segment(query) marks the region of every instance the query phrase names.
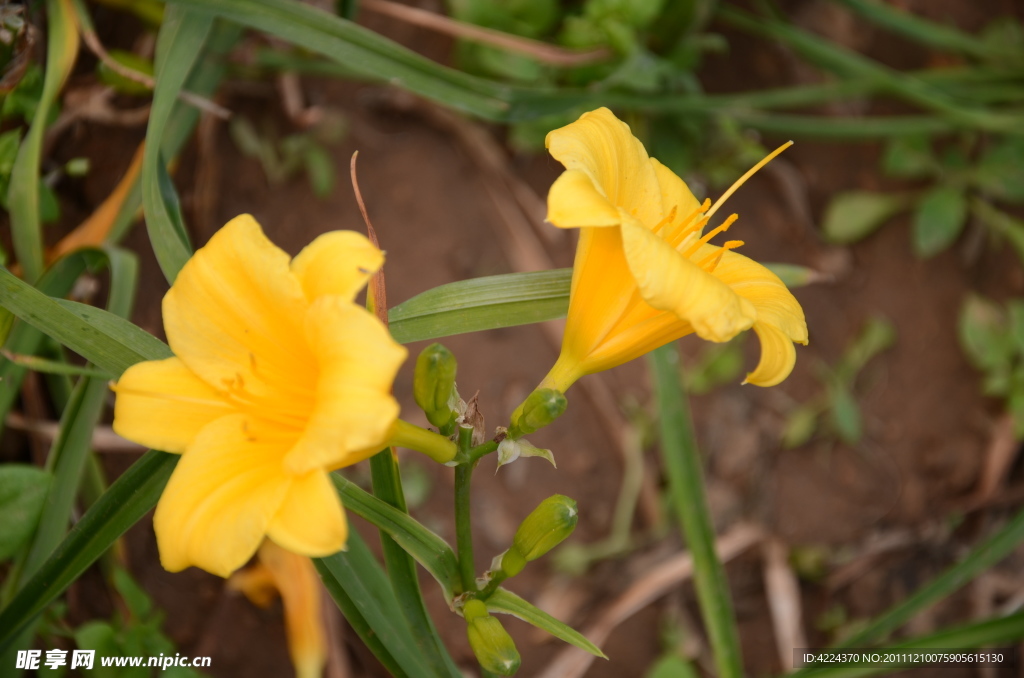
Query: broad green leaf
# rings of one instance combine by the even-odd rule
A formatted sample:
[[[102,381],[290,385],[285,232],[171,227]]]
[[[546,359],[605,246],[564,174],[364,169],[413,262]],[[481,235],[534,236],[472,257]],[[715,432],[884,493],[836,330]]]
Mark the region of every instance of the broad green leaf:
[[[9,463],[0,465],[0,562],[5,561],[26,543],[33,533],[39,520],[52,478],[50,474],[41,469],[30,465]]]
[[[460,590],[457,560],[450,546],[441,538],[423,526],[407,514],[371,495],[335,473],[332,478],[346,509],[365,519],[384,531],[430,573],[440,584],[447,600],[451,601]]]
[[[983,156],[974,171],[972,178],[975,185],[986,193],[996,198],[1014,203],[1024,202],[1024,139],[1017,137],[1006,137],[995,142]]]
[[[162,271],[169,282],[173,282],[179,271],[191,254],[191,246],[181,224],[176,196],[168,175],[161,151],[165,130],[179,95],[211,32],[213,21],[209,15],[191,12],[172,4],[168,9],[158,36],[155,66],[156,77],[141,175],[142,198],[150,240]]]
[[[488,611],[494,613],[509,614],[529,623],[572,645],[601,658],[607,659],[603,652],[579,632],[506,589],[499,588],[485,601]]]
[[[970,295],[965,300],[961,309],[958,326],[960,341],[968,357],[975,366],[983,370],[1008,367],[1013,353],[1013,341],[1005,312],[995,303],[978,295]]]
[[[875,315],[871,317],[855,340],[845,350],[839,365],[836,371],[840,381],[851,385],[857,374],[874,357],[894,344],[897,338],[895,326],[885,317]]]
[[[937,163],[932,154],[930,138],[925,135],[915,135],[904,137],[895,137],[887,144],[883,160],[883,170],[889,176],[900,178],[918,178],[928,176],[934,173],[937,168]]]
[[[14,599],[0,612],[0,653],[8,648],[22,630],[51,602],[55,599],[113,544],[115,540],[154,507],[179,457],[151,450],[131,466],[85,514],[55,551],[18,592]]]
[[[413,635],[400,608],[387,577],[357,532],[351,531],[349,537],[346,551],[313,561],[326,587],[350,624],[367,646],[393,676],[435,678],[437,674],[429,670],[427,661],[413,641]]]
[[[62,302],[47,296],[14,276],[8,270],[0,268],[0,303],[24,321],[60,342],[99,367],[118,376],[128,367],[137,362],[169,357],[171,351],[159,352],[157,345],[163,343],[154,339],[142,339],[140,334],[147,334],[136,327],[134,331],[127,330],[130,322],[112,320],[109,313],[71,302]]]
[[[963,189],[951,186],[937,185],[925,193],[915,209],[913,223],[913,239],[915,252],[919,257],[928,258],[946,249],[961,233],[966,223],[968,202]]]
[[[28,133],[19,151],[11,176],[7,198],[14,248],[26,279],[33,284],[43,274],[43,246],[41,228],[39,179],[43,138],[51,110],[74,64],[79,44],[79,37],[74,22],[71,0],[47,0],[47,62],[42,93]]]
[[[814,434],[817,427],[817,422],[821,409],[817,402],[811,402],[799,406],[788,413],[782,435],[782,443],[785,448],[799,447],[809,441]]]
[[[567,313],[571,268],[542,272],[509,274],[480,278],[443,285],[424,292],[389,310],[389,327],[394,338],[401,343],[456,334],[537,322],[562,317]]]
[[[840,194],[834,197],[826,209],[823,225],[824,234],[829,241],[838,244],[849,244],[859,241],[876,230],[887,220],[910,206],[910,201],[907,196],[896,194],[887,194],[864,191],[853,191]]]
[[[782,263],[770,263],[766,262],[762,264],[779,277],[786,286],[792,289],[806,286],[822,280],[822,274],[815,270],[804,266],[794,264]]]
[[[424,659],[424,666],[439,675],[450,674],[457,676],[461,675],[439,636],[424,602],[416,562],[385,530],[378,529],[386,572],[399,608],[404,615],[412,632],[412,638]],[[402,475],[395,456],[390,446],[369,458],[373,495],[402,513],[408,513]],[[406,470],[419,467],[407,466]]]

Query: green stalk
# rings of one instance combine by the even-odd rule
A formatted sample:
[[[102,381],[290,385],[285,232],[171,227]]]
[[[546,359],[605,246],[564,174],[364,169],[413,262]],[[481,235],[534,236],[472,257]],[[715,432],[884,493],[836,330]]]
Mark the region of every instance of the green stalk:
[[[461,462],[455,469],[455,507],[456,539],[460,577],[464,591],[476,591],[471,520],[470,488],[472,473],[476,463],[470,457],[473,428],[469,426],[460,426],[458,432],[459,458]]]
[[[434,672],[438,675],[459,676],[458,671],[444,647],[424,604],[415,561],[384,530],[379,530],[386,570],[399,605],[411,628],[413,640],[428,659]],[[378,498],[401,511],[408,513],[401,481],[400,471],[392,448],[387,448],[370,458],[373,492]]]
[[[931,110],[942,113],[960,125],[992,131],[1007,132],[1020,131],[1024,128],[1018,116],[962,107],[943,92],[915,77],[896,71],[852,51],[840,47],[820,37],[794,27],[786,23],[762,16],[755,16],[724,4],[718,8],[718,16],[731,25],[784,42],[808,59],[822,67],[846,77],[864,78],[875,82],[888,93]]]
[[[863,0],[838,0],[843,4],[867,19],[921,43],[932,47],[962,53],[982,60],[992,55],[985,43],[971,35],[950,27],[935,23],[918,17],[908,12],[898,10],[882,2]]]
[[[715,553],[715,537],[707,504],[701,460],[695,440],[687,401],[679,380],[679,359],[677,346],[671,343],[648,354],[648,361],[653,377],[660,419],[662,457],[668,477],[672,503],[675,509],[694,562],[694,582],[701,610],[715,659],[719,678],[742,678],[743,672],[740,645],[724,568]]]

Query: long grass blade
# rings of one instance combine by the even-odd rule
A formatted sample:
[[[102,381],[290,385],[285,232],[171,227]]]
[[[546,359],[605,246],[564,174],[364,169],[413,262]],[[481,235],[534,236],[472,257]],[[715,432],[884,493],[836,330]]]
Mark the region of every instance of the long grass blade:
[[[28,133],[18,152],[11,174],[8,192],[8,200],[14,248],[26,280],[34,284],[43,273],[44,258],[39,206],[39,189],[42,143],[51,112],[61,89],[71,71],[78,51],[79,37],[74,21],[74,15],[70,0],[47,0],[48,23],[47,38],[47,60],[42,93]]]
[[[694,562],[694,584],[720,678],[741,678],[743,674],[741,653],[729,589],[723,567],[715,552],[715,536],[707,503],[701,459],[696,444],[687,399],[679,378],[679,348],[674,343],[662,347],[647,355],[654,383],[660,421],[662,459],[668,476],[671,499]]]

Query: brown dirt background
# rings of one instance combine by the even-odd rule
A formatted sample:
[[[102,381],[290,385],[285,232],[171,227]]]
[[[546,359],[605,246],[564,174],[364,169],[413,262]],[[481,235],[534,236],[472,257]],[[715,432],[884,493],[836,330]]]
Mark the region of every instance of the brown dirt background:
[[[720,531],[742,519],[757,524],[787,546],[822,546],[836,563],[861,557],[875,540],[898,534],[903,544],[865,562],[861,574],[839,588],[826,580],[800,583],[804,623],[811,646],[825,646],[830,637],[815,624],[828,609],[841,604],[852,619],[871,617],[914,590],[1000,524],[1019,503],[1024,479],[1016,468],[989,507],[965,514],[961,506],[976,486],[999,405],[979,393],[979,379],[957,345],[955,327],[960,304],[970,289],[1001,298],[1024,293],[1024,275],[1011,253],[986,247],[975,259],[964,258],[964,242],[930,261],[915,260],[910,248],[909,219],[899,218],[862,243],[841,251],[825,246],[788,203],[774,174],[762,171],[731,200],[748,257],[813,266],[831,273],[835,280],[795,291],[807,314],[811,344],[800,348],[793,377],[773,390],[728,385],[693,400],[699,440],[708,461],[708,489]],[[514,270],[499,238],[503,226],[474,158],[424,104],[407,105],[386,88],[306,78],[302,86],[310,102],[342,111],[351,129],[332,152],[339,178],[333,195],[318,200],[302,177],[271,187],[258,163],[241,155],[220,123],[212,126],[205,145],[191,142],[176,174],[194,241],[198,246],[233,215],[252,212],[275,242],[293,254],[317,235],[332,229],[364,230],[347,179],[348,159],[359,149],[359,183],[388,259],[385,271],[392,306],[438,284]],[[482,463],[475,477],[473,505],[479,570],[507,545],[519,520],[543,498],[561,492],[578,500],[582,518],[572,541],[590,544],[607,534],[622,474],[621,459],[600,424],[601,410],[576,386],[567,415],[533,442],[553,449],[560,465],[555,472],[540,460],[523,460],[495,476],[492,459]],[[184,655],[212,655],[212,677],[291,676],[279,604],[263,611],[224,589],[222,580],[195,570],[171,575],[159,567],[151,525],[144,520],[128,534],[128,564],[167,616],[165,628]],[[833,363],[871,314],[882,314],[897,325],[898,343],[871,364],[858,388],[868,433],[858,450],[820,439],[795,450],[782,450],[778,443],[785,408],[817,391],[816,363]],[[443,339],[459,360],[459,388],[464,395],[477,392],[489,426],[499,425],[546,371],[558,353],[537,327],[518,327]],[[564,621],[583,628],[644,571],[682,548],[674,531],[571,581],[540,560],[509,586],[529,600],[577,600]],[[840,189],[898,187],[879,177],[879,145],[800,142],[785,157],[806,187],[811,216],[818,221],[829,196]],[[87,179],[61,185],[66,224],[72,225],[105,198],[126,167],[142,131],[78,125],[60,141],[57,157],[89,156],[94,168]],[[684,584],[621,625],[603,646],[610,659],[593,663],[587,677],[640,676],[663,651],[659,631],[667,616],[699,620],[693,589]],[[816,76],[779,47],[718,28],[730,40],[731,54],[709,58],[700,75],[710,91],[735,91],[811,81]],[[780,671],[758,549],[753,549],[727,567],[750,676],[768,675]],[[926,64],[929,55],[879,33],[828,2],[786,2],[785,10],[797,23],[905,69]],[[1020,3],[904,0],[901,7],[975,30],[996,14],[1022,14]],[[159,301],[166,287],[140,225],[126,242],[143,260],[135,322],[161,335]],[[431,479],[431,494],[414,515],[452,542],[451,472],[407,454],[402,463],[420,466]],[[228,85],[221,103],[255,121],[269,118],[282,133],[291,130],[274,87]],[[918,633],[977,618],[987,599],[976,584],[915,618],[906,632]],[[473,661],[460,619],[449,613],[431,579],[422,580],[437,624],[457,662],[472,674]],[[365,24],[440,61],[449,60],[450,41],[367,13]],[[536,676],[562,648],[514,619],[507,624],[523,656],[522,676]],[[620,404],[630,400],[650,409],[650,382],[642,361],[613,370],[605,377]],[[508,167],[541,196],[561,168],[552,159],[508,154]],[[82,620],[111,613],[93,571],[68,593],[73,617]],[[355,677],[386,675],[350,632],[335,641],[348,652]],[[411,401],[411,365],[405,366],[396,384],[406,418],[425,424]],[[561,267],[572,263],[573,241],[558,234],[547,243],[548,253]],[[132,26],[97,21],[109,47],[131,36]],[[652,486],[661,488],[657,451],[644,453]],[[998,571],[1019,582],[1020,552]],[[119,455],[107,464],[115,472],[131,461]],[[703,347],[684,339],[684,349],[692,357]],[[748,342],[748,366],[756,358],[756,340]],[[983,675],[952,668],[941,675]],[[647,527],[641,512],[635,522],[638,534]],[[372,544],[373,531],[357,525]]]

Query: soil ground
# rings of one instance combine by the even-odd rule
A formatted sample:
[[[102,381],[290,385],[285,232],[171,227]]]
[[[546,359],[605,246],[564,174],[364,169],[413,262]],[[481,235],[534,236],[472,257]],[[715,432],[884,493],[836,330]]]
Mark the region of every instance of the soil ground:
[[[977,484],[999,405],[980,396],[979,378],[957,346],[956,323],[961,302],[971,289],[999,297],[1024,293],[1024,275],[1011,253],[987,248],[966,264],[961,245],[927,262],[914,259],[907,219],[896,219],[862,243],[841,251],[825,246],[795,210],[776,174],[762,171],[731,200],[747,255],[763,261],[784,261],[825,270],[833,280],[795,291],[809,322],[811,345],[799,348],[796,371],[784,384],[770,391],[730,384],[693,399],[698,438],[708,461],[708,485],[717,526],[723,532],[741,520],[756,524],[784,546],[823,555],[833,576],[844,562],[855,562],[849,580],[802,580],[799,595],[809,646],[823,647],[831,638],[823,623],[841,611],[847,620],[868,619],[915,590],[1007,517],[1024,480],[1016,469],[989,507],[965,514],[962,506]],[[197,246],[237,213],[252,212],[273,241],[292,253],[328,229],[364,229],[346,177],[349,157],[359,149],[359,182],[388,260],[385,274],[392,306],[438,284],[516,270],[503,241],[504,225],[476,158],[424,104],[408,106],[386,88],[307,79],[302,87],[312,103],[342,112],[350,131],[331,152],[339,178],[331,196],[318,199],[302,177],[271,186],[258,163],[240,153],[222,125],[214,124],[203,144],[191,143],[176,173],[193,239]],[[543,498],[561,492],[579,501],[581,520],[572,541],[586,545],[608,535],[623,472],[622,456],[599,420],[606,414],[577,386],[567,415],[533,442],[555,450],[557,472],[538,459],[524,460],[495,474],[490,460],[477,471],[473,501],[479,570],[508,543],[519,520]],[[291,675],[279,604],[263,611],[224,589],[222,580],[195,570],[170,575],[159,566],[149,519],[128,532],[129,567],[167,615],[166,630],[184,654],[213,656],[211,674],[220,678]],[[896,325],[897,344],[871,363],[857,387],[868,434],[855,449],[822,437],[791,451],[778,444],[785,410],[818,392],[817,364],[833,364],[869,317],[882,314]],[[529,325],[443,339],[459,360],[459,389],[464,395],[477,392],[489,426],[498,425],[548,369],[558,352],[539,327]],[[542,560],[510,586],[529,600],[543,600],[577,628],[585,628],[645,571],[682,549],[674,530],[625,554],[603,561],[572,582]],[[586,675],[595,678],[641,676],[664,650],[660,634],[668,618],[699,628],[694,592],[685,584],[662,596],[617,628],[602,646],[610,659],[593,663]],[[800,143],[785,156],[805,190],[811,216],[818,221],[829,196],[842,189],[895,187],[879,178],[879,146]],[[58,155],[92,157],[90,178],[63,190],[66,223],[82,218],[107,195],[127,165],[142,131],[82,126],[67,132]],[[764,676],[781,670],[763,574],[763,552],[755,549],[736,558],[728,567],[749,675]],[[806,81],[810,76],[787,52],[722,29],[734,51],[708,61],[701,75],[711,91],[736,91]],[[873,51],[900,68],[918,65],[928,55],[898,47],[827,3],[799,2],[785,8],[803,26]],[[451,472],[409,455],[402,456],[407,475],[414,466],[430,490],[414,513],[452,542]],[[161,335],[159,301],[166,287],[140,226],[126,241],[144,260],[135,322]],[[906,632],[918,633],[977,618],[993,601],[976,585],[914,619]],[[223,103],[238,114],[288,133],[277,90],[228,86]],[[619,406],[650,407],[650,382],[642,360],[609,372],[604,378]],[[471,672],[473,662],[461,620],[451,615],[429,577],[423,580],[435,619],[457,662]],[[537,676],[563,648],[513,620],[507,624],[523,656],[522,676]],[[372,16],[369,26],[444,62],[448,57],[448,41]],[[901,2],[910,10],[950,17],[974,30],[993,14],[979,2]],[[561,168],[550,159],[508,154],[511,173],[542,196]],[[80,618],[109,614],[109,602],[94,593],[99,578],[87,575],[71,590],[72,613]],[[357,677],[386,675],[350,633],[342,641]],[[544,247],[558,266],[571,264],[573,241],[556,233]],[[661,485],[656,450],[644,455],[655,507]],[[411,368],[407,364],[395,385],[398,394],[411,392]],[[1019,581],[1020,552],[999,570]],[[650,530],[650,514],[640,511],[634,525],[638,535]],[[704,347],[686,339],[683,350],[692,361]],[[1006,1],[998,9],[1022,19],[1020,7]],[[114,474],[131,461],[119,456],[107,464]],[[756,357],[756,340],[746,345],[748,366]],[[897,545],[865,556],[886,539]],[[418,422],[409,398],[402,411]],[[373,532],[357,525],[372,544]],[[953,669],[946,676],[976,674]]]

